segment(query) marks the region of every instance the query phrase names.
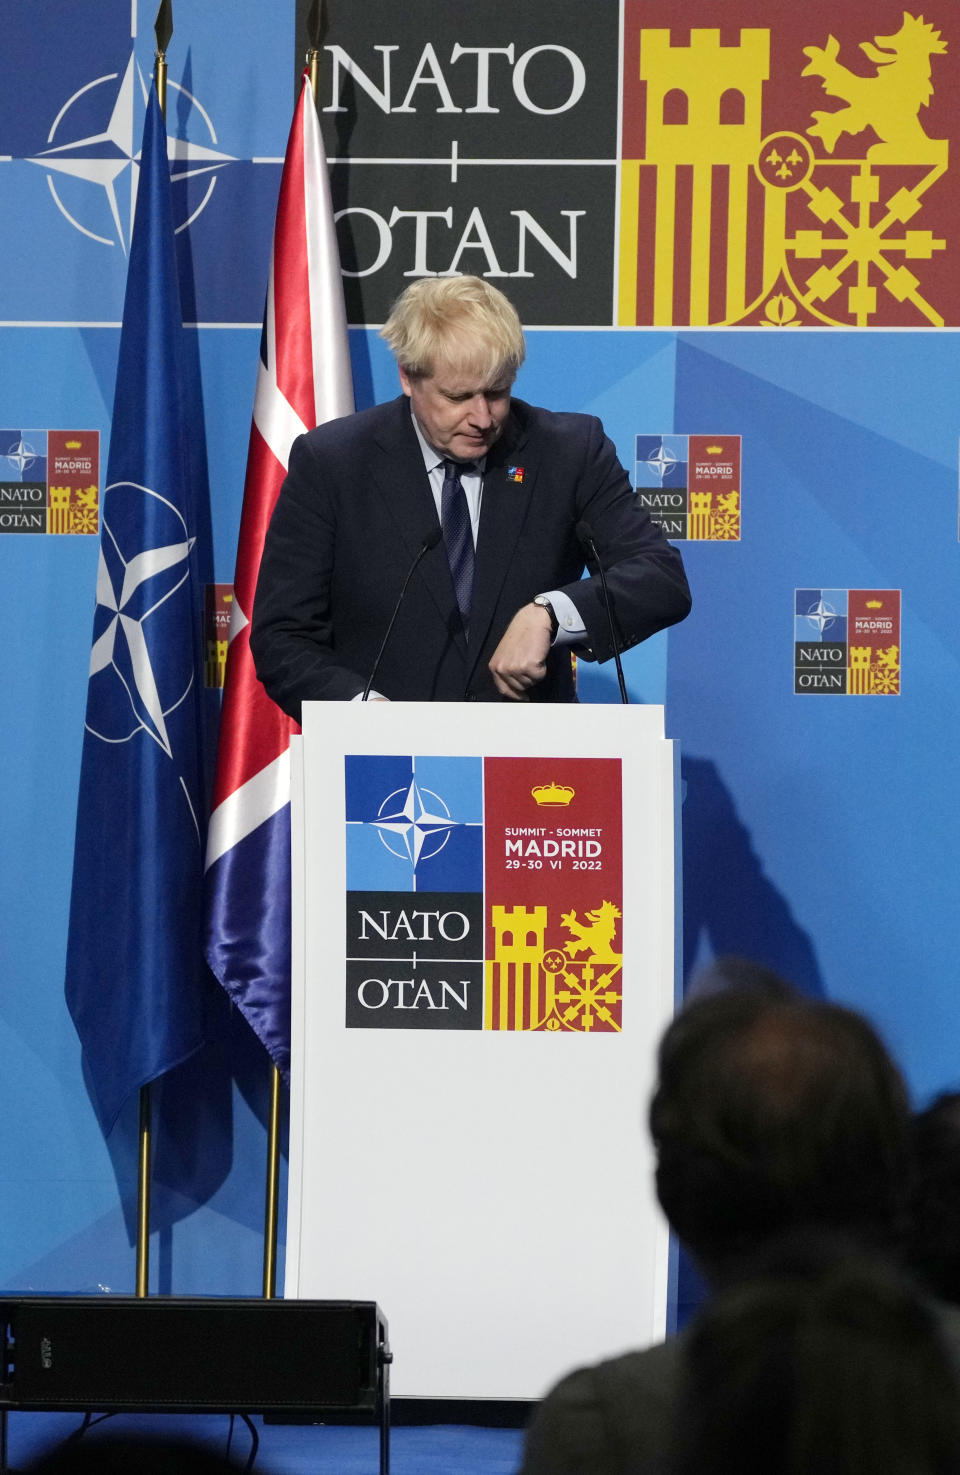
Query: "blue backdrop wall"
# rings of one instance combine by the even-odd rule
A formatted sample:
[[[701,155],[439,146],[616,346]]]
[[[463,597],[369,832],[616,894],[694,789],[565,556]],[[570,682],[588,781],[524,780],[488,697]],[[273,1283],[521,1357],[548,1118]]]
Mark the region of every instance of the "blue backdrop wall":
[[[956,331],[924,320],[786,328],[813,300],[785,278],[757,280],[758,320],[725,326],[731,312],[657,311],[643,323],[642,294],[625,293],[623,202],[617,276],[614,181],[628,178],[626,130],[618,153],[605,84],[596,195],[566,202],[602,240],[571,272],[527,237],[533,280],[502,280],[533,324],[518,393],[539,403],[600,414],[628,469],[657,442],[678,457],[689,437],[740,438],[739,534],[682,540],[696,607],[688,622],[629,657],[631,698],[667,704],[668,729],[683,749],[685,969],[727,950],[758,957],[809,989],[866,1009],[898,1052],[918,1100],[958,1082],[957,909],[953,901],[960,781],[951,753],[960,721]],[[134,1103],[104,1142],[86,1094],[78,1043],[63,1001],[64,955],[97,553],[96,538],[81,531],[30,533],[9,519],[0,529],[0,597],[3,613],[0,779],[0,1286],[17,1290],[131,1290],[136,1131]],[[43,8],[8,0],[0,88],[0,479],[14,511],[49,431],[96,432],[105,469],[137,149],[154,46],[135,0],[65,1]],[[293,99],[294,4],[237,0],[226,36],[217,0],[178,0],[171,53],[170,132],[181,140],[178,214],[183,282],[201,358],[217,581],[231,582],[273,213]],[[248,1028],[222,1005],[208,1049],[167,1079],[160,1097],[151,1275],[158,1289],[254,1294],[260,1289],[267,1060]],[[797,647],[838,642],[843,601],[860,591],[900,595],[894,685],[867,695],[796,686]],[[351,344],[359,405],[394,394],[395,372],[375,332],[354,314]],[[555,98],[530,61],[511,94],[571,116],[575,67],[560,49]],[[576,52],[579,18],[561,4],[518,40],[515,55],[549,43]],[[608,3],[599,17],[614,58],[634,45],[634,8]],[[458,268],[510,278],[475,222]],[[359,173],[350,198],[387,218],[400,191]],[[582,698],[599,703],[616,699],[613,675],[582,666]],[[532,198],[541,228],[568,249],[564,212]],[[582,107],[593,106],[592,71],[610,62],[600,43],[586,61]],[[327,150],[343,160],[351,138],[327,112]],[[493,46],[511,42],[510,6],[495,5]],[[411,259],[395,260],[376,290],[400,290]],[[433,124],[446,104],[435,80],[420,107]],[[369,247],[356,214],[344,242],[360,256]],[[896,32],[901,8],[882,4],[875,28]],[[352,103],[361,121],[374,103],[361,84]],[[811,111],[776,119],[802,133]],[[378,57],[368,36],[362,56],[371,78]],[[427,35],[433,8],[414,6],[415,19]],[[809,21],[809,42],[824,41],[827,22]],[[845,47],[872,33],[852,19]],[[630,259],[639,279],[646,268],[642,240]],[[946,16],[933,18],[956,51]]]

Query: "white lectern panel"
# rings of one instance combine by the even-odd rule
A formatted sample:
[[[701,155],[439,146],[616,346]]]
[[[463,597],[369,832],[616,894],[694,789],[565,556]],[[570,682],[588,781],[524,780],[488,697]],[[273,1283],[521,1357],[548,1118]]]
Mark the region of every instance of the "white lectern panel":
[[[294,765],[294,974],[290,1168],[285,1293],[292,1297],[376,1299],[389,1319],[395,1395],[428,1397],[535,1398],[568,1367],[661,1337],[666,1308],[667,1235],[655,1202],[645,1121],[656,1044],[674,1001],[674,754],[659,707],[374,704],[306,705],[301,762]]]

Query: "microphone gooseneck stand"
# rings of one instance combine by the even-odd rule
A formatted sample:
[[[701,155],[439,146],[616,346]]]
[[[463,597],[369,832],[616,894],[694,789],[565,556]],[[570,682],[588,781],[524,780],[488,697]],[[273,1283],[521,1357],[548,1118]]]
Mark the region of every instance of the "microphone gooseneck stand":
[[[592,530],[586,522],[577,523],[576,532],[577,537],[588,556],[596,566],[600,578],[604,605],[607,613],[608,626],[620,691],[621,704],[630,704],[626,688],[621,659],[620,642],[616,631],[604,568],[598,554]]]

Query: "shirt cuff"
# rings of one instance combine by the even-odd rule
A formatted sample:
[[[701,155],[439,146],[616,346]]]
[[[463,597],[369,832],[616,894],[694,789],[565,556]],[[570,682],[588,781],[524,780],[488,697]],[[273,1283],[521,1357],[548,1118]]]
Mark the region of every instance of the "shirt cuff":
[[[566,593],[558,590],[544,592],[552,607],[558,623],[558,628],[552,644],[556,646],[567,646],[582,643],[586,632],[586,627],[574,603]]]

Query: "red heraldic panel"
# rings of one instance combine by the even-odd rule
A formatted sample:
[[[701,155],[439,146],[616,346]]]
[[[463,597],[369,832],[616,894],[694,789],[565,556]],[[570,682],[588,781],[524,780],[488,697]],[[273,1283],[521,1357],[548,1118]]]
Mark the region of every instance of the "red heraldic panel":
[[[484,762],[486,939],[485,1029],[619,1033],[622,1026],[622,780],[620,759],[496,758]]]

